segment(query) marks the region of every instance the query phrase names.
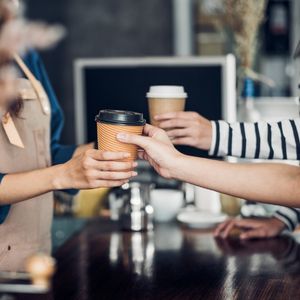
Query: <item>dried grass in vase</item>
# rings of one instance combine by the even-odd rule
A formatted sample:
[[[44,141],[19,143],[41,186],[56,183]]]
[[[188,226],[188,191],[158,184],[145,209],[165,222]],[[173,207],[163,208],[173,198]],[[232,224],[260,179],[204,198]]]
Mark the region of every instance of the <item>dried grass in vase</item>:
[[[267,0],[224,0],[225,12],[224,18],[227,25],[232,32],[236,47],[235,51],[242,70],[246,76],[252,77],[257,77],[256,73],[253,70],[253,66],[258,47],[258,40],[259,28],[264,20],[266,4]]]

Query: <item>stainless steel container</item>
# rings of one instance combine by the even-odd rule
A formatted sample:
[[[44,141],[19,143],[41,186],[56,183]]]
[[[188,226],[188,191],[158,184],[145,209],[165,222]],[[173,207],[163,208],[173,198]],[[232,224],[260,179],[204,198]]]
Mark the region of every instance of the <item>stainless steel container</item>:
[[[122,229],[132,231],[136,231],[153,230],[153,209],[149,202],[150,202],[150,191],[152,187],[151,184],[147,184],[136,182],[132,182],[122,186],[121,190],[120,190],[114,195],[110,195],[110,206],[116,208],[112,210],[112,219],[118,220]]]

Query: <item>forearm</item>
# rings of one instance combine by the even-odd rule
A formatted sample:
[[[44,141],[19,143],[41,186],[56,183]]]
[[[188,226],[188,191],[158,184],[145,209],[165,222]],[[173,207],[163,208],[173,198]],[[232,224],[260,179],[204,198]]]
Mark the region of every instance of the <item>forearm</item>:
[[[234,164],[218,161],[198,158],[187,156],[182,156],[178,160],[176,166],[173,171],[172,177],[206,188],[211,189],[238,197],[253,200],[258,200],[263,202],[294,207],[300,207],[300,171],[299,167],[277,164],[256,164],[252,165],[246,164]]]
[[[210,151],[210,155],[221,156],[226,156],[226,155],[244,158],[254,159],[290,159],[292,160],[299,159],[300,141],[299,142],[300,120],[298,119],[291,120],[286,120],[278,122],[271,122],[261,121],[254,123],[229,123],[221,121],[212,122],[212,141]]]
[[[77,155],[65,163],[56,165],[48,168],[21,173],[10,174],[4,176],[0,184],[0,205],[11,204],[30,199],[34,197],[54,190],[77,189],[93,189],[101,187],[113,187],[120,186],[129,181],[137,173],[132,170],[137,166],[135,162],[124,162],[123,160],[129,157],[127,153],[117,152],[104,152],[96,150],[88,150]]]
[[[64,189],[73,188],[67,183],[65,179],[63,184],[62,181],[62,177],[66,172],[63,165],[61,163],[57,165],[49,168],[36,170],[29,172],[20,173],[16,174],[10,174],[5,176],[0,184],[0,204],[11,204],[26,200],[48,192],[57,189]],[[94,149],[94,143],[87,144],[78,146],[73,154],[73,157],[77,156],[85,152],[89,149]]]
[[[299,209],[297,209],[290,207],[281,206],[274,212],[273,216],[283,222],[290,231],[293,231],[299,223],[300,217],[300,213]]]
[[[41,169],[28,172],[11,174],[6,175],[3,179],[0,184],[0,205],[12,204],[33,198],[56,189],[59,185],[57,181],[62,171],[63,165],[58,165],[49,168]]]

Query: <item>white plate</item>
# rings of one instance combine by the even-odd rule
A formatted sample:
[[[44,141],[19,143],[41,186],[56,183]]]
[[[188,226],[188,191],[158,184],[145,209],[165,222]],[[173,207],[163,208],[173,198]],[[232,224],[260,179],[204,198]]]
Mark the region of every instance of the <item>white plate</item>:
[[[223,214],[214,214],[209,212],[193,211],[184,211],[180,213],[179,213],[177,217],[177,220],[187,226],[191,228],[198,228],[203,229],[212,228],[223,222],[227,219],[227,215]]]

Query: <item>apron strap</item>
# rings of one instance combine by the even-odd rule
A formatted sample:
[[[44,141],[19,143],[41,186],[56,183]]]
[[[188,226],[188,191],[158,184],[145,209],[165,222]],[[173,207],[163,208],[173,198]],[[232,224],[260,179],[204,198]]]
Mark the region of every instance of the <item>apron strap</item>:
[[[32,85],[33,88],[36,93],[41,105],[43,113],[47,115],[49,115],[51,111],[50,106],[48,99],[48,96],[47,96],[43,87],[39,81],[36,78],[18,54],[15,54],[14,57],[15,60],[18,65],[28,79]]]
[[[2,122],[3,128],[6,134],[8,139],[11,144],[20,148],[25,148],[25,147],[22,140],[20,136],[13,120],[9,112],[7,112],[2,118]]]
[[[43,113],[46,115],[50,115],[51,111],[50,103],[49,102],[48,97],[43,87],[26,65],[19,55],[15,54],[14,57],[15,60],[18,65],[30,82],[37,97],[41,105]],[[6,113],[2,118],[1,122],[8,139],[11,144],[21,148],[25,148],[23,142],[19,134],[12,117],[11,117],[10,113]]]

